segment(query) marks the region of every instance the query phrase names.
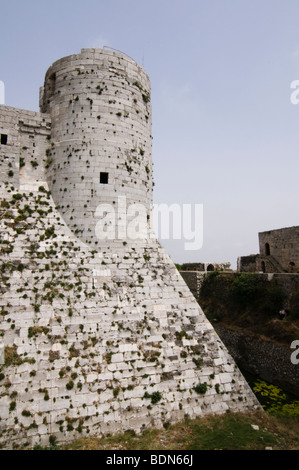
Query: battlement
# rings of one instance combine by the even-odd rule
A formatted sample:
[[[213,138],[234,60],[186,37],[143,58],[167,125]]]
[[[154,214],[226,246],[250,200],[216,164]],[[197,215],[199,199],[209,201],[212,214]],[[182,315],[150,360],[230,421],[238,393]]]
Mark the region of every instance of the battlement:
[[[0,106],[0,132],[1,136],[0,153],[0,187],[3,192],[13,186],[24,190],[29,185],[33,191],[40,183],[46,181],[47,151],[51,134],[51,119],[50,115],[6,106]]]

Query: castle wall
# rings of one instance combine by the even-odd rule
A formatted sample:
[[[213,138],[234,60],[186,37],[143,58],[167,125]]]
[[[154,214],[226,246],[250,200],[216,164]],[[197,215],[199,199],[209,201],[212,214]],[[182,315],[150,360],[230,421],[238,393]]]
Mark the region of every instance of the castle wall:
[[[199,297],[201,286],[205,277],[208,273],[204,271],[192,271],[188,270],[186,271],[180,270],[180,274],[186,283],[195,298],[196,299],[200,298]]]
[[[130,59],[119,54],[91,49],[55,62],[48,72],[41,95],[41,113],[31,113],[3,108],[3,128],[11,135],[12,145],[3,153],[1,177],[4,189],[0,209],[0,344],[4,349],[4,359],[0,365],[0,446],[7,448],[49,444],[49,439],[66,442],[78,437],[118,432],[129,429],[139,432],[150,426],[158,426],[183,419],[186,414],[192,417],[208,414],[261,408],[259,403],[172,262],[156,239],[147,236],[137,240],[95,240],[98,204],[113,202],[119,196],[127,199],[127,204],[141,203],[149,212],[152,198],[151,175],[151,125],[148,78],[142,69]],[[7,182],[8,161],[16,166],[14,189]],[[99,183],[100,172],[109,173],[108,183]],[[39,165],[30,165],[33,155]],[[25,164],[20,169],[20,157],[24,158]]]
[[[23,110],[6,106],[0,106],[0,134],[6,136],[6,144],[0,144],[0,183],[2,190],[6,188],[9,190],[11,186],[24,187],[29,184],[32,190],[36,189],[38,185],[46,180],[45,169],[47,162],[46,154],[49,143],[51,124],[50,116],[46,114]]]
[[[299,370],[297,364],[292,364],[291,359],[292,349],[283,345],[248,334],[248,332],[240,331],[222,326],[218,326],[219,335],[228,348],[234,359],[241,369],[273,384],[276,384],[292,394],[299,395]]]
[[[249,256],[244,256],[238,257],[237,264],[237,270],[240,272],[254,272],[258,271],[258,259],[259,255],[247,255]]]
[[[133,247],[126,246],[122,253],[103,250],[94,250],[82,242],[70,231],[59,213],[49,192],[42,188],[37,192],[12,193],[6,201],[5,213],[0,220],[1,282],[0,313],[0,336],[5,352],[5,362],[0,368],[0,445],[5,448],[39,445],[48,446],[50,436],[56,437],[58,443],[67,442],[78,437],[120,432],[129,429],[140,432],[147,427],[161,427],[164,423],[181,421],[187,413],[191,418],[211,413],[251,410],[260,406],[235,364],[170,259],[156,241],[148,240]]]
[[[293,273],[299,273],[299,227],[290,227],[259,233],[259,238],[260,254],[263,256],[270,256],[274,258],[285,272]]]

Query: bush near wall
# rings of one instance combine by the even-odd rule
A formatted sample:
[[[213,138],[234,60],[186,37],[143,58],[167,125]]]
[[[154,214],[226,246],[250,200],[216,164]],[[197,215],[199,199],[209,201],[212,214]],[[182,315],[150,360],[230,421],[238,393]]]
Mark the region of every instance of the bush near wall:
[[[290,312],[291,318],[295,320],[299,319],[299,288],[298,288],[292,293],[290,301]]]
[[[264,278],[251,273],[234,274],[226,273],[213,272],[205,277],[201,288],[199,301],[208,317],[212,317],[222,321],[232,316],[237,320],[241,318],[246,319],[258,317],[269,318],[278,314],[279,310],[283,307],[285,299],[285,295],[282,290],[277,284],[275,280],[268,281]],[[298,310],[299,308],[299,295],[298,297]]]

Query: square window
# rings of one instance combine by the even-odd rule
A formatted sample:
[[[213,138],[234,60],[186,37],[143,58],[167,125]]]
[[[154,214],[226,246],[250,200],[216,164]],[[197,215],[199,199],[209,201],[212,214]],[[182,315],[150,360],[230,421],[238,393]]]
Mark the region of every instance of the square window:
[[[8,136],[5,134],[1,134],[1,145],[7,145],[7,140]]]
[[[108,173],[104,172],[101,172],[100,175],[100,183],[103,184],[108,184]]]

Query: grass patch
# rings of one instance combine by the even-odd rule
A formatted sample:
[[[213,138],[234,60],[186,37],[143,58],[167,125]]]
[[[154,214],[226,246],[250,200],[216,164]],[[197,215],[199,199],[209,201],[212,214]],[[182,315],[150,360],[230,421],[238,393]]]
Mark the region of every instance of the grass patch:
[[[275,450],[294,450],[299,449],[299,419],[295,417],[273,417],[264,412],[244,413],[229,413],[218,416],[212,415],[192,420],[187,417],[183,422],[168,426],[162,429],[148,429],[139,435],[133,431],[129,431],[113,436],[93,437],[78,439],[67,445],[60,447],[64,450],[180,450],[184,451],[199,450],[264,450],[267,446]],[[258,426],[257,430],[252,425]]]
[[[187,442],[185,442],[185,450],[229,450],[260,450],[273,446],[276,442],[276,438],[267,430],[262,427],[257,430],[251,426],[256,423],[249,417],[231,414],[219,417],[211,417],[207,420],[196,420],[190,423],[189,427],[191,431]]]

